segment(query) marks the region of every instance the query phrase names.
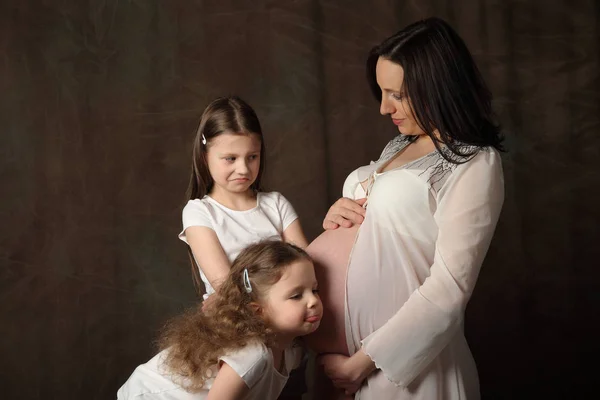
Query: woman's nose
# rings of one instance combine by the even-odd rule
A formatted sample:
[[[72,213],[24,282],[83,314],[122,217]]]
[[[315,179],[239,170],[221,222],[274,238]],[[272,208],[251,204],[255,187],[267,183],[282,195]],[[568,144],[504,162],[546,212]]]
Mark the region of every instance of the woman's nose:
[[[394,108],[390,101],[384,97],[382,97],[382,100],[380,106],[380,113],[383,115],[389,114],[393,114],[394,112]]]

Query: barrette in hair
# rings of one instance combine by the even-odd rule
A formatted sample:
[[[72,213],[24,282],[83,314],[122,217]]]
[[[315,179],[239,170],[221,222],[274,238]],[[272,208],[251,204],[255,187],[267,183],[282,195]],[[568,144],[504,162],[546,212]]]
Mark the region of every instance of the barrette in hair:
[[[251,293],[252,292],[252,288],[251,283],[249,277],[248,270],[245,268],[243,272],[243,284],[247,293]]]
[[[207,141],[203,133],[202,136],[202,144],[205,145],[206,145]]]

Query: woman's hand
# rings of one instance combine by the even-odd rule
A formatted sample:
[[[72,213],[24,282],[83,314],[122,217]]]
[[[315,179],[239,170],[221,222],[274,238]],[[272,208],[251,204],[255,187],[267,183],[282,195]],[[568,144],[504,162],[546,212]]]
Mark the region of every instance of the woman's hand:
[[[342,197],[335,202],[330,208],[323,222],[323,228],[326,230],[331,230],[336,229],[341,226],[347,228],[351,227],[355,224],[360,224],[363,222],[366,210],[362,207],[367,199],[365,198],[354,200],[344,197]]]
[[[376,369],[375,364],[367,354],[362,351],[359,351],[350,357],[339,354],[327,354],[319,357],[319,363],[323,365],[325,374],[329,377],[337,388],[345,390],[345,394],[355,394],[360,388],[364,379]]]

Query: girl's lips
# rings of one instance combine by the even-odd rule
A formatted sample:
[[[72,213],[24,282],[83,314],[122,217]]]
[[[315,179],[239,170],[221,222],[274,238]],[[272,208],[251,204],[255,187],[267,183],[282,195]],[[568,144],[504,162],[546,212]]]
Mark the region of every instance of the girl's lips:
[[[305,321],[312,323],[314,323],[320,321],[321,317],[319,316],[310,316],[305,319]]]
[[[403,123],[404,119],[392,119],[393,123],[396,125],[401,125]]]

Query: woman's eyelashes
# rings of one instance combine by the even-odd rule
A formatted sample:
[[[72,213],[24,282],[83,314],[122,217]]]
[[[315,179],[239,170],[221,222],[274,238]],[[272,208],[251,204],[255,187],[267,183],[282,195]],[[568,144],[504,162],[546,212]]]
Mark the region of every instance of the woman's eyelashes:
[[[391,97],[394,99],[398,101],[402,101],[404,99],[404,95],[399,93],[391,93]]]

